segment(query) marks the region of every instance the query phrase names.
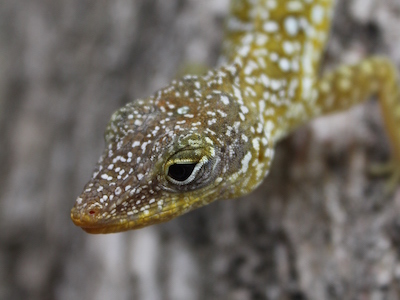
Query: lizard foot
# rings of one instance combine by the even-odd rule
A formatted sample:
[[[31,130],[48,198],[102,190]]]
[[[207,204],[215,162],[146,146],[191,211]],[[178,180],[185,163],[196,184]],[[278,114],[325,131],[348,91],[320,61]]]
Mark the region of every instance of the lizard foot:
[[[400,183],[400,163],[393,159],[385,163],[371,165],[369,169],[369,174],[373,176],[387,176],[388,178],[384,188],[385,193],[388,194],[392,194],[396,188]]]

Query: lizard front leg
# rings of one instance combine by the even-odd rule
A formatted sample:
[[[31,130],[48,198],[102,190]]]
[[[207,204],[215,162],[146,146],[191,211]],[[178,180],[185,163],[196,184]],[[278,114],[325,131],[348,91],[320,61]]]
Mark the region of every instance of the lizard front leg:
[[[383,117],[384,125],[388,136],[390,140],[393,156],[389,163],[382,167],[374,168],[379,173],[391,173],[386,189],[393,190],[400,180],[400,88],[397,71],[391,61],[382,57],[371,57],[355,65],[348,65],[342,66],[326,74],[317,82],[316,87],[317,94],[315,107],[318,111],[317,114],[334,112],[346,109],[375,95],[378,97]]]

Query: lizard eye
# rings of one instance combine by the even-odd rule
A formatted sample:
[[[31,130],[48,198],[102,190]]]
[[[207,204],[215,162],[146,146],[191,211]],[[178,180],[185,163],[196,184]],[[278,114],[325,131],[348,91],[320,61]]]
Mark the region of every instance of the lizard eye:
[[[172,164],[168,169],[168,176],[172,179],[178,182],[184,182],[191,176],[196,165],[195,163],[187,163],[183,164]]]
[[[181,186],[186,185],[198,179],[199,175],[205,164],[207,163],[208,159],[204,157],[204,158],[199,161],[194,162],[185,160],[175,162],[169,165],[166,170],[166,176],[169,181],[174,184]]]
[[[165,179],[174,185],[179,190],[191,190],[196,189],[204,185],[209,180],[214,166],[215,160],[209,158],[209,153],[202,148],[197,149],[186,149],[178,152],[168,159],[164,166],[164,173]]]

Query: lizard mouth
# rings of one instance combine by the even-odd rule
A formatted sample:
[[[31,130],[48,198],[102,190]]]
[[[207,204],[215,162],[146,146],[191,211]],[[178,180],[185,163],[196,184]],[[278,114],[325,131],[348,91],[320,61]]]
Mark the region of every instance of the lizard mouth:
[[[120,232],[138,229],[151,225],[158,224],[170,220],[172,215],[180,215],[176,209],[167,210],[162,212],[147,215],[145,214],[141,214],[127,218],[118,218],[106,220],[99,218],[100,211],[92,210],[88,212],[84,212],[74,206],[71,211],[71,219],[75,225],[82,228],[85,232],[93,234],[103,234]]]
[[[99,212],[92,210],[88,212],[90,213],[83,212],[78,209],[74,207],[71,211],[71,218],[73,222],[76,226],[81,227],[85,232],[93,234],[102,234],[120,232],[129,230],[134,229],[138,229],[149,225],[159,223],[163,220],[158,221],[154,218],[144,218],[138,217],[130,219],[123,219],[101,220],[98,216]]]
[[[85,216],[81,217],[76,214],[75,209],[71,209],[71,219],[75,225],[81,227],[81,229],[88,233],[95,234],[103,234],[121,232],[133,229],[138,229],[148,225],[142,222],[138,223],[134,220],[130,221],[114,222],[100,222],[97,220],[94,222],[85,218]]]

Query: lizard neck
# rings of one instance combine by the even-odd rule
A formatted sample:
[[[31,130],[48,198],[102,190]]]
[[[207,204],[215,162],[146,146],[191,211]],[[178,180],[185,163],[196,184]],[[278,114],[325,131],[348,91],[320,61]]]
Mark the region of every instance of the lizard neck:
[[[266,126],[265,132],[274,143],[289,133],[295,128],[317,115],[315,104],[317,97],[315,88],[322,51],[328,35],[333,1],[276,1],[273,6],[265,0],[254,1],[248,0],[233,1],[230,15],[227,22],[227,34],[223,47],[223,54],[221,58],[221,65],[236,70],[234,83],[242,92],[243,102],[249,107],[254,107],[259,113],[259,120]]]

